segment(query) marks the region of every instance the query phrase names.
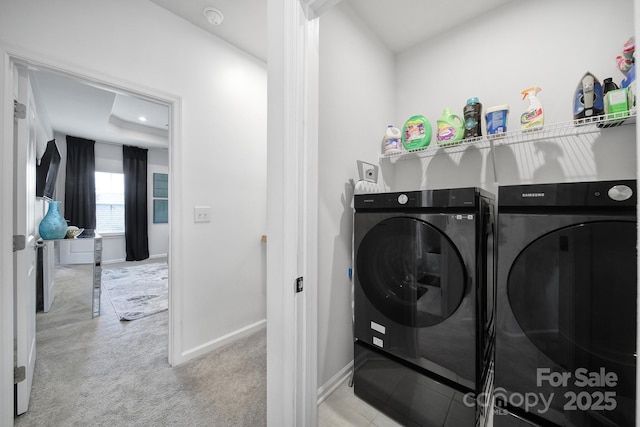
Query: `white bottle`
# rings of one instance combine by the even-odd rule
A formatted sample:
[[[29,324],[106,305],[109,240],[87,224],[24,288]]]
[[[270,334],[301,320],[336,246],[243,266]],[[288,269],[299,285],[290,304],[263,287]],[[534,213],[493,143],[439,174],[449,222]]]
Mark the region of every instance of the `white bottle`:
[[[382,154],[386,154],[399,153],[402,151],[401,132],[400,130],[392,125],[389,125],[386,130],[385,135],[382,142]]]
[[[524,90],[520,93],[523,95],[523,100],[529,98],[529,106],[521,116],[520,123],[522,129],[527,130],[538,128],[538,129],[542,127],[544,123],[544,117],[542,104],[541,104],[536,95],[542,88],[535,86]]]

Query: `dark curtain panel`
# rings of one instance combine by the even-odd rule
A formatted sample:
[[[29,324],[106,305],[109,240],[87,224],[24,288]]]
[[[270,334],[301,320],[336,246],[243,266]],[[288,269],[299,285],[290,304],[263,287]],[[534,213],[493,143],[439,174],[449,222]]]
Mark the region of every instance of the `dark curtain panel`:
[[[148,241],[147,187],[147,150],[135,147],[123,146],[123,157],[124,179],[125,189],[124,193],[125,199],[125,223],[126,261],[137,261],[149,258]]]
[[[71,225],[87,229],[96,229],[96,223],[95,165],[95,158],[94,149],[95,141],[71,136],[66,136],[67,146],[65,196],[64,215]]]

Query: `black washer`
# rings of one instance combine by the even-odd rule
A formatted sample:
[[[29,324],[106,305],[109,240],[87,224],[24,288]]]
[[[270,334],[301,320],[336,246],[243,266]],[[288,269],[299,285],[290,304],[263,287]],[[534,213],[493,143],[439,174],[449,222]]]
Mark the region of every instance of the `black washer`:
[[[468,393],[474,395],[480,392],[487,372],[494,335],[493,221],[494,196],[478,188],[458,188],[454,189],[360,195],[355,195],[354,240],[354,306],[356,353],[354,382],[355,393],[405,424],[431,422],[423,425],[443,425],[451,422],[449,408],[457,406],[455,425],[475,425],[475,405],[465,406],[462,398]],[[412,406],[405,396],[407,389],[415,389],[415,395],[433,396],[428,400],[448,402],[438,405],[439,411],[417,401]],[[396,368],[413,387],[404,382],[402,387],[383,378]]]

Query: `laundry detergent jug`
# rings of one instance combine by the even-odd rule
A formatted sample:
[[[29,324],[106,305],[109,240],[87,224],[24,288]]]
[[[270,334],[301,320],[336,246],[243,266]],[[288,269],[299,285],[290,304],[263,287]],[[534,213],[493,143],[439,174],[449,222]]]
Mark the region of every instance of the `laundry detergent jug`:
[[[402,135],[402,143],[405,149],[409,151],[427,147],[430,143],[432,135],[432,128],[430,123],[423,115],[417,115],[409,118],[404,125]]]
[[[437,121],[437,145],[447,145],[456,143],[464,138],[464,134],[465,130],[464,126],[464,122],[460,116],[453,114],[449,108],[445,108],[441,117]]]
[[[402,151],[401,132],[400,130],[392,125],[388,125],[383,138],[381,150],[383,154],[388,154],[399,153]]]

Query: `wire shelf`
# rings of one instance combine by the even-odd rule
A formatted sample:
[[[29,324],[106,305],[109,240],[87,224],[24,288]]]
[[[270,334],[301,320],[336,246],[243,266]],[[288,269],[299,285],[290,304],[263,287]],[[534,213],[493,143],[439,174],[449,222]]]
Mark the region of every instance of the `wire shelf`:
[[[582,135],[601,132],[609,128],[636,123],[636,109],[621,112],[564,122],[549,124],[531,129],[521,129],[506,132],[495,135],[466,139],[450,145],[443,145],[435,144],[415,150],[384,154],[380,155],[380,160],[389,159],[393,162],[404,159],[429,157],[442,154],[464,151],[471,145],[479,149],[493,148],[497,146],[568,137],[578,137]]]

